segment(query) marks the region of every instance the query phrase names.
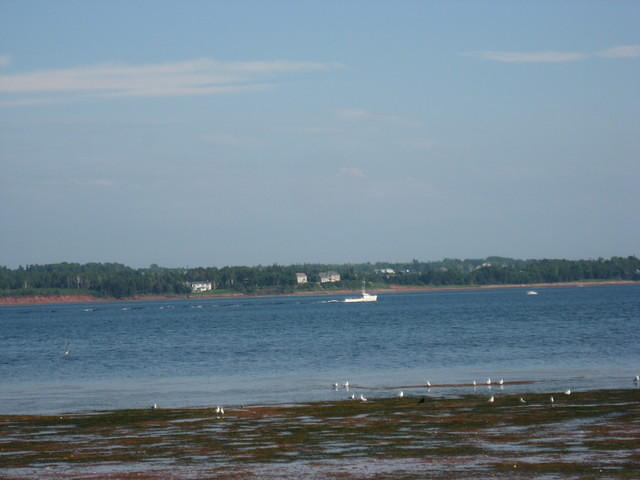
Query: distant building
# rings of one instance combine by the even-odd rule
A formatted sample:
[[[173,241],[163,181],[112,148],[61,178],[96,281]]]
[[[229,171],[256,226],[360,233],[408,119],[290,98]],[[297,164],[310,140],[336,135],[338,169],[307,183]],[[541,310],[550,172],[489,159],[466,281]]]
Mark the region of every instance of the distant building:
[[[189,283],[192,293],[200,293],[212,290],[212,283],[210,282],[206,282],[200,281],[198,282],[191,282]]]
[[[395,270],[391,268],[381,268],[383,269],[378,269],[377,272],[378,273],[386,275],[395,275]]]
[[[307,275],[304,273],[296,273],[296,276],[297,284],[304,284],[308,282]]]
[[[339,282],[341,279],[340,274],[334,271],[331,271],[327,272],[323,272],[319,273],[320,283],[328,283]]]
[[[474,270],[479,270],[479,269],[492,267],[492,264],[486,262],[481,265],[474,268]]]

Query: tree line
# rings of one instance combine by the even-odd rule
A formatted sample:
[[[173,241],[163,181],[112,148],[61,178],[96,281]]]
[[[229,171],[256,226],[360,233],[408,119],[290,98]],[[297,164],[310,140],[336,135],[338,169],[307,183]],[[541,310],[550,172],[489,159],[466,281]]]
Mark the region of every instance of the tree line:
[[[294,265],[204,267],[190,268],[166,268],[155,265],[144,268],[134,268],[118,263],[63,263],[20,266],[14,269],[0,266],[0,296],[46,295],[80,293],[104,297],[123,298],[141,295],[185,295],[191,293],[191,282],[200,281],[211,282],[214,293],[275,294],[307,290],[347,288],[358,288],[363,280],[381,288],[387,285],[424,286],[468,286],[624,280],[640,280],[640,260],[634,256],[589,260],[568,260],[560,259],[520,260],[501,257],[490,257],[482,259],[446,259],[434,262],[413,261],[402,263],[373,263],[332,265],[322,264],[300,264]],[[339,283],[319,284],[320,272],[335,271],[342,277]],[[298,284],[295,277],[298,272],[307,274],[308,284]]]

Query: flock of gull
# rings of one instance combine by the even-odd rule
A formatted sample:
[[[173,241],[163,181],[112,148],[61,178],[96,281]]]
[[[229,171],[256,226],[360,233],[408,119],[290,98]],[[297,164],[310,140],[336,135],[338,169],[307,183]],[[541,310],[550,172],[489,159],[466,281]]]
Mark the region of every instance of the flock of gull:
[[[498,385],[502,389],[505,384],[503,377],[494,382],[491,378],[487,378],[484,383],[490,390],[493,385]],[[358,395],[352,392],[348,399],[354,400],[358,400],[365,402],[369,400],[362,394]],[[640,388],[640,375],[636,375],[633,379],[633,383]],[[345,391],[349,391],[351,387],[349,381],[345,381],[342,385]],[[496,398],[493,394],[488,399],[488,403],[495,404]],[[426,380],[424,385],[428,390],[433,386],[429,380]],[[335,391],[341,390],[339,385],[336,381],[332,386]],[[572,389],[568,389],[563,392],[563,394],[568,396],[572,394]],[[404,398],[404,391],[400,390],[397,395],[398,398]],[[519,401],[523,404],[527,404],[527,400],[523,397],[519,397]],[[549,403],[553,406],[555,402],[554,396],[550,396]],[[472,385],[475,391],[478,385],[477,381],[473,380]]]
[[[506,382],[502,378],[494,383],[490,377],[483,384],[490,389],[493,385],[497,385],[502,389]],[[361,402],[367,402],[368,398],[363,394],[351,393],[348,398],[351,400],[358,400]],[[215,410],[217,419],[223,418],[225,413],[223,406],[217,406]],[[345,391],[349,392],[352,387],[348,380],[342,384],[342,387]],[[640,388],[640,375],[637,375],[633,379],[633,383]],[[339,384],[337,382],[332,384],[333,390],[338,391],[341,389]],[[496,400],[496,396],[492,395],[488,399],[488,403],[494,404]],[[424,385],[428,390],[433,386],[429,380],[427,380]],[[397,398],[402,398],[405,396],[404,391],[400,390],[397,394]],[[568,389],[563,392],[563,394],[568,396],[572,394],[572,389]],[[519,397],[519,401],[523,404],[527,404],[527,400],[523,397]],[[554,396],[550,396],[549,403],[553,406],[555,402]],[[473,380],[472,385],[475,391],[478,385],[477,381]],[[150,408],[154,410],[159,408],[157,404],[154,403]],[[420,402],[424,402],[424,397]]]

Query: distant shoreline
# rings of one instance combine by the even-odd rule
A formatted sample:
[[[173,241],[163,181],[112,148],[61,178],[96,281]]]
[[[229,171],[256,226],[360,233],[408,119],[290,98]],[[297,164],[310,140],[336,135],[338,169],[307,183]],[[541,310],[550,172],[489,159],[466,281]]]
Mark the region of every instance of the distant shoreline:
[[[149,295],[119,298],[102,298],[89,295],[19,296],[6,297],[0,298],[0,306],[42,305],[55,304],[96,303],[119,302],[138,302],[158,300],[202,300],[230,298],[257,298],[289,296],[336,295],[358,294],[359,290],[341,289],[339,290],[318,290],[279,294],[251,295],[239,293],[235,294],[189,295]],[[584,286],[630,285],[640,285],[640,281],[596,281],[552,283],[520,284],[505,284],[465,286],[415,286],[391,285],[387,288],[379,289],[373,289],[372,293],[382,294],[405,293],[412,293],[436,291],[483,290],[523,288],[531,289],[542,288],[554,288]]]

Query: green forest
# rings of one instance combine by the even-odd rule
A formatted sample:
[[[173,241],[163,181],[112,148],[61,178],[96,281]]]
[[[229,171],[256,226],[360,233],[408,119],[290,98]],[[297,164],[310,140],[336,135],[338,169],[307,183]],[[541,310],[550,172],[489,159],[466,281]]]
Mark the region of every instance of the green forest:
[[[64,295],[82,294],[108,298],[123,298],[148,295],[192,295],[191,283],[199,281],[211,282],[212,290],[200,295],[241,294],[275,294],[338,289],[358,289],[364,280],[373,288],[381,289],[391,285],[426,287],[441,287],[574,282],[640,280],[640,260],[634,256],[589,260],[568,260],[558,259],[520,260],[501,257],[490,257],[482,259],[448,259],[430,262],[412,261],[408,263],[374,263],[334,265],[312,264],[257,266],[239,266],[184,268],[166,268],[155,265],[144,268],[133,268],[117,263],[64,263],[20,266],[14,269],[0,266],[0,296]],[[330,271],[340,274],[340,282],[320,283],[321,273]],[[307,283],[297,284],[296,273],[306,273]]]

